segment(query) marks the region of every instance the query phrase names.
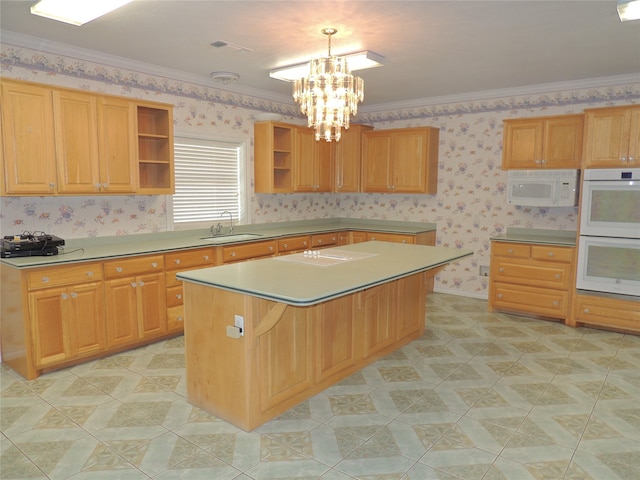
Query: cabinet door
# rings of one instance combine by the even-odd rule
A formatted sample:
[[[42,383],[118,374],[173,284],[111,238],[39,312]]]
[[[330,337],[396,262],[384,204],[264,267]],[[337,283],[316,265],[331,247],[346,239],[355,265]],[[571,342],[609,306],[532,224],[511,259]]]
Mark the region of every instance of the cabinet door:
[[[364,317],[364,351],[363,353],[365,358],[380,351],[394,343],[396,339],[396,319],[393,314],[395,301],[393,293],[392,283],[386,283],[386,284],[368,289],[361,293],[362,297],[362,313]]]
[[[411,244],[415,244],[415,236],[406,234],[398,234],[379,232],[368,232],[366,235],[366,241],[381,241],[397,243]]]
[[[426,136],[426,132],[407,133],[409,132],[398,132],[393,135],[392,144],[392,157],[393,161],[392,180],[392,191],[395,193],[424,193],[427,191],[426,180],[426,157],[427,153]]]
[[[586,136],[584,163],[584,168],[597,167],[612,168],[627,165],[627,158],[629,150],[629,144],[632,110],[628,109],[614,108],[609,109],[605,108],[586,112],[585,118],[585,138]],[[635,138],[639,136],[638,132],[635,132]]]
[[[315,191],[316,185],[315,165],[316,161],[315,157],[316,155],[315,139],[313,130],[306,128],[299,128],[296,132],[296,139],[295,143],[296,147],[294,156],[295,166],[294,170],[295,174],[294,192],[308,192]]]
[[[97,121],[97,100],[95,95],[58,90],[53,90],[53,99],[54,121],[58,183],[58,193],[95,193],[101,190],[98,150]]]
[[[102,283],[88,283],[69,288],[69,301],[72,311],[68,318],[69,333],[71,344],[71,356],[83,356],[100,352],[106,348],[106,328],[104,308],[104,296]]]
[[[545,168],[556,169],[577,169],[581,166],[584,123],[584,119],[583,115],[576,115],[570,116],[568,115],[546,120],[544,124],[544,137],[542,159],[542,165]]]
[[[25,84],[14,83],[2,80],[2,129],[3,141],[5,190],[7,194],[51,194],[55,192],[56,172],[52,100],[51,89]]]
[[[334,191],[339,192],[360,192],[360,180],[362,167],[362,133],[372,129],[372,127],[352,124],[349,129],[343,131],[340,141],[335,143],[334,158],[333,166],[334,170]]]
[[[68,297],[65,288],[55,288],[29,293],[29,312],[34,354],[34,363],[37,368],[46,367],[63,361],[69,358],[71,349],[70,341],[64,319],[68,313],[67,303]]]
[[[395,318],[397,322],[397,339],[401,339],[424,330],[425,323],[427,288],[427,284],[426,280],[427,276],[426,272],[424,273],[416,274],[394,282],[395,295],[398,300],[396,303],[396,311]],[[419,302],[409,301],[403,302],[399,299],[413,299],[422,297],[423,301]]]
[[[502,169],[529,169],[538,168],[541,164],[542,154],[542,144],[544,131],[543,122],[537,119],[530,120],[516,120],[504,122]]]
[[[138,323],[139,321],[138,329],[141,338],[161,335],[167,332],[166,307],[166,298],[165,277],[163,273],[143,275],[136,278],[139,309]]]
[[[136,117],[137,113],[136,106],[130,101],[104,96],[98,104],[98,124],[100,155],[100,180],[102,190],[107,193],[128,193],[136,191],[138,180],[138,170],[136,160]]]
[[[105,281],[105,298],[107,322],[107,342],[109,347],[126,345],[134,342],[139,338],[138,331],[138,307],[136,286],[136,279],[130,277],[112,280]]]
[[[378,131],[370,134],[365,134],[363,140],[362,190],[365,192],[389,192],[391,188],[391,154],[392,156],[391,147],[392,140],[390,134],[380,135]]]

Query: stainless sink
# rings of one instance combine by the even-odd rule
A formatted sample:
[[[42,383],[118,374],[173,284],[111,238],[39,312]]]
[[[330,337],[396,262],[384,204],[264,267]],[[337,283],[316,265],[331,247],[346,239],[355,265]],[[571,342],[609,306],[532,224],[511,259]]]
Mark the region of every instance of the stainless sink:
[[[237,234],[232,234],[212,236],[200,237],[201,240],[207,240],[212,243],[228,243],[241,241],[254,240],[263,236],[259,234],[247,233],[239,233]]]

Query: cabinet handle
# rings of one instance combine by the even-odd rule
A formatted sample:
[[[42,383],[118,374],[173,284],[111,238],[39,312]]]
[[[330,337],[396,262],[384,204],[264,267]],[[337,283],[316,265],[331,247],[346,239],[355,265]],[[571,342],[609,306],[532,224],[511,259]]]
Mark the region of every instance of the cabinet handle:
[[[88,277],[92,277],[94,274],[94,272],[93,271],[90,271],[86,272],[86,274]]]
[[[103,189],[107,190],[109,186],[109,184],[107,183],[103,183],[102,186]]]
[[[560,303],[559,301],[554,301],[553,304],[554,306],[558,306]]]
[[[136,288],[137,285],[136,282],[131,282],[131,286],[134,288]]]
[[[502,299],[503,297],[503,293],[502,295],[501,293],[497,295],[497,298]]]
[[[303,241],[303,246],[307,246],[307,241]]]
[[[231,252],[230,256],[233,257],[237,256],[236,255],[236,252]]]
[[[628,162],[631,163],[635,162],[634,161],[634,157],[633,156],[629,156],[628,158]]]
[[[209,260],[209,256],[208,255],[204,255],[203,258],[206,262],[207,261]]]
[[[590,312],[589,308],[584,308],[583,312],[589,314],[587,313],[591,313]]]
[[[157,262],[152,262],[151,266],[153,267],[151,268],[157,268],[158,266]]]
[[[42,282],[45,283],[49,282],[49,277],[45,276],[46,277],[42,277]]]
[[[551,257],[555,256],[554,255],[554,254],[551,250],[549,253],[548,251],[548,256]]]
[[[123,271],[122,267],[117,267],[115,268],[116,272],[121,273]]]
[[[139,283],[138,281],[138,285],[141,287],[143,287],[145,285],[143,281],[140,281]]]
[[[94,187],[96,190],[100,190],[101,185],[99,184],[101,183],[96,183],[94,186]]]
[[[511,249],[508,249],[507,253],[512,254],[513,253],[513,249],[509,248]]]
[[[283,246],[283,248],[288,248],[288,244],[286,243],[284,243]]]
[[[61,293],[61,298],[64,300],[68,299],[68,294],[64,293],[62,295]]]
[[[498,269],[500,273],[504,273],[504,268],[501,267]]]
[[[57,185],[53,182],[52,182],[50,184],[49,182],[49,187],[52,191],[53,190],[55,189],[55,185]]]
[[[181,316],[179,316],[175,319],[179,322],[182,322],[183,321],[183,317]]]
[[[77,298],[78,294],[76,292],[72,292],[71,294],[71,298]]]
[[[182,299],[182,294],[176,294],[176,298],[178,299]]]
[[[181,261],[180,259],[176,259],[175,261],[174,259],[174,263],[177,265],[178,265],[182,262]]]
[[[625,158],[627,157],[621,157],[621,161],[624,163],[625,163],[627,159]]]
[[[408,242],[406,241],[408,240],[404,239],[403,238],[402,243],[406,244]]]
[[[269,246],[268,249],[271,253],[274,249],[272,246]]]
[[[374,237],[373,235],[371,238],[372,241],[375,241],[376,239],[375,235]]]
[[[561,277],[561,274],[555,274],[555,278],[558,279],[562,278]]]

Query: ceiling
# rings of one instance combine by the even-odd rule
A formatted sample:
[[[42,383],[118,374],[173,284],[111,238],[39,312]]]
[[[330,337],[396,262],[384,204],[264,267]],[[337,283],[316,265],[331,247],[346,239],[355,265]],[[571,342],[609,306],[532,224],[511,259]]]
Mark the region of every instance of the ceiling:
[[[0,40],[4,42],[14,33],[35,37],[39,49],[46,50],[61,43],[193,75],[204,83],[239,92],[257,91],[274,98],[290,98],[291,84],[268,77],[272,68],[305,61],[312,57],[327,55],[327,40],[319,31],[325,27],[335,27],[339,32],[332,38],[332,53],[337,55],[367,49],[384,56],[384,67],[357,72],[365,81],[365,108],[382,104],[404,104],[412,100],[539,85],[635,74],[640,82],[640,21],[620,22],[616,10],[616,0],[496,1],[291,1],[137,0],[80,28],[32,15],[28,8],[37,2],[0,0]],[[239,73],[240,79],[232,85],[218,85],[208,77],[213,70]],[[210,45],[217,41],[227,42],[228,46],[217,48]]]

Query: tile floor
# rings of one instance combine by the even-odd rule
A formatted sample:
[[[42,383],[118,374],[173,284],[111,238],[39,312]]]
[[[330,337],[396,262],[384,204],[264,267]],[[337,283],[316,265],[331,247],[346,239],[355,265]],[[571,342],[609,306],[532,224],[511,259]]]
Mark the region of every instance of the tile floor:
[[[542,480],[638,480],[640,472],[640,337],[587,329],[573,329],[555,323],[504,314],[486,314],[486,301],[435,293],[429,297],[426,335],[248,434],[188,404],[185,398],[183,338],[180,337],[50,374],[27,383],[4,366],[1,375],[1,438],[0,477],[4,479],[224,479],[421,480]]]

